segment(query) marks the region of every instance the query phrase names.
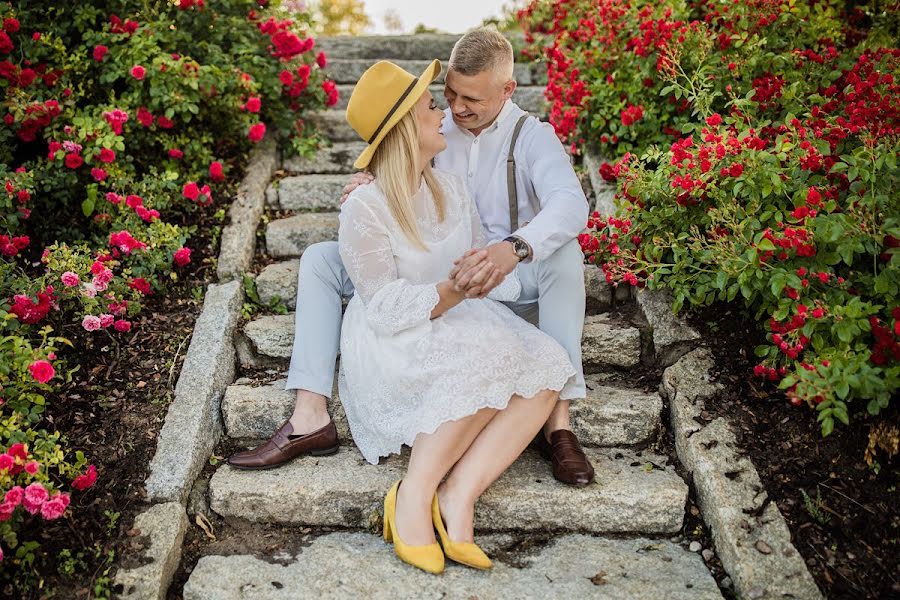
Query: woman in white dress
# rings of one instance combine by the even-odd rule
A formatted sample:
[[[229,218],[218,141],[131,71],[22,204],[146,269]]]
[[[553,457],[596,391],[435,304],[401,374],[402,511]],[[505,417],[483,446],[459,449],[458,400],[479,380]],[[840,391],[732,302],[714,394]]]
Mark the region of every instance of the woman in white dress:
[[[366,71],[355,88],[347,108],[347,120],[369,145],[354,165],[374,172],[375,182],[356,188],[341,208],[339,236],[340,255],[356,291],[344,315],[341,340],[340,395],[356,445],[371,464],[409,444],[412,449],[405,477],[391,488],[385,500],[384,534],[402,560],[433,573],[443,571],[445,557],[478,568],[490,568],[490,560],[474,543],[474,503],[528,445],[547,418],[568,378],[575,373],[566,352],[555,340],[523,320],[495,299],[514,300],[521,290],[514,271],[485,298],[480,289],[499,275],[487,260],[465,291],[449,276],[456,260],[487,244],[480,219],[463,182],[452,174],[431,169],[430,160],[447,146],[440,131],[442,116],[426,87],[442,70],[437,60],[418,78],[393,64],[383,60]],[[436,544],[435,528],[442,542]]]

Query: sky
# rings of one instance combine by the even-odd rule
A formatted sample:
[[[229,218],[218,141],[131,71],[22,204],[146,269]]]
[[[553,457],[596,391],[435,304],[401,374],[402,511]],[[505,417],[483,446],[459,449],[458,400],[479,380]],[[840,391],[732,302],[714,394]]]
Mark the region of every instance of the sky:
[[[510,0],[452,0],[441,2],[430,0],[364,0],[365,9],[373,23],[373,28],[366,33],[379,34],[391,33],[384,26],[384,14],[392,8],[399,16],[403,26],[403,32],[410,32],[418,23],[450,33],[461,33],[480,24],[484,18],[500,15],[503,4],[511,4]]]

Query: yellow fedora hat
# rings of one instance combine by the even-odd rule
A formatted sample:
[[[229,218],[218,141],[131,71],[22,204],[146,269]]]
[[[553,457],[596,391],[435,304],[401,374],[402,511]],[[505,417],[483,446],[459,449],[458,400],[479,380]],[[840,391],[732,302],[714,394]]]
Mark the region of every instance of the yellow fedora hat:
[[[353,90],[346,111],[346,118],[349,124],[368,145],[353,164],[356,169],[363,169],[368,165],[375,151],[386,135],[412,108],[433,80],[439,76],[442,68],[439,60],[434,60],[418,78],[390,61],[379,61],[363,73]]]

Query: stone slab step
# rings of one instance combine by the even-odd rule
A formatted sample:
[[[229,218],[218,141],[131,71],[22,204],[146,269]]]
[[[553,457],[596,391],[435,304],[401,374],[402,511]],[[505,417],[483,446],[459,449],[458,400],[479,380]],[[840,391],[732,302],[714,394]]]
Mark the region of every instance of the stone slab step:
[[[316,51],[324,51],[330,57],[346,59],[367,59],[373,62],[383,59],[394,60],[429,60],[437,58],[444,62],[449,58],[452,48],[462,34],[417,34],[413,35],[333,36],[316,38]]]
[[[310,174],[306,175],[287,176],[270,184],[267,193],[267,204],[270,209],[299,212],[339,211],[342,188],[350,181],[346,174]]]
[[[323,139],[329,140],[332,142],[345,142],[358,141],[359,137],[346,121],[345,110],[323,110],[313,114],[310,118],[316,129]]]
[[[296,305],[296,299],[299,275],[299,261],[295,259],[290,259],[273,263],[265,267],[256,278],[257,291],[264,304],[268,304],[275,296],[279,297],[288,309],[293,310]],[[592,265],[585,265],[585,279],[586,295],[592,306],[602,309],[608,308],[612,300],[612,287],[606,283],[599,268]]]
[[[402,563],[394,554],[392,546],[370,533],[337,532],[316,538],[289,562],[262,559],[247,555],[201,557],[183,588],[183,600],[293,600],[301,596],[311,598],[365,598],[373,600],[390,600],[478,598],[482,600],[540,598],[592,598],[612,600],[714,600],[722,598],[715,581],[698,555],[670,542],[645,538],[611,539],[573,534],[556,536],[546,544],[523,542],[507,535],[480,536],[478,542],[495,559],[493,569],[487,574],[450,562],[441,576],[434,576]]]
[[[350,84],[355,85],[365,71],[373,65],[377,59],[361,59],[345,58],[333,59],[329,57],[326,68],[324,72],[325,76],[340,84]],[[536,82],[532,74],[532,65],[528,63],[517,63],[514,67],[514,76],[519,86],[526,86]],[[393,59],[391,61],[416,76],[422,73],[432,61],[428,59],[423,60]],[[436,57],[442,61],[443,71],[435,82],[443,83],[447,67],[445,57]],[[539,70],[544,70],[539,66],[535,66]]]
[[[544,97],[544,86],[518,86],[514,93],[512,99],[522,109],[539,115],[546,113],[546,101]],[[345,110],[354,86],[349,84],[338,84],[337,88],[339,93],[339,99],[334,108],[340,110]],[[437,105],[442,109],[446,108],[447,104],[443,93],[444,89],[442,85],[431,85],[429,88]]]
[[[334,212],[327,213],[304,213],[285,218],[275,220],[267,224],[265,236],[267,253],[271,256],[281,258],[300,256],[309,245],[319,242],[337,240],[338,228],[338,213]]]
[[[603,315],[586,317],[582,345],[583,361],[586,366],[596,366],[605,365],[626,368],[635,366],[640,362],[641,342],[639,329],[612,321]],[[242,334],[252,352],[261,357],[271,359],[279,359],[286,365],[291,355],[294,336],[294,313],[282,315],[266,315],[250,321],[244,326]],[[241,357],[242,361],[252,357]]]
[[[586,446],[624,446],[642,444],[653,438],[661,425],[662,401],[658,393],[647,394],[638,390],[617,388],[601,384],[596,376],[588,376],[589,390],[587,400],[573,402],[571,410],[572,426],[581,443]],[[222,414],[226,432],[232,438],[256,440],[267,439],[291,415],[296,395],[295,390],[285,390],[285,378],[269,384],[255,386],[234,384],[228,387],[222,400]],[[336,385],[328,406],[342,440],[348,446],[353,444]]]
[[[666,462],[666,457],[644,452],[641,457],[625,449],[589,449],[585,450],[596,470],[596,482],[578,489],[558,482],[553,478],[550,463],[529,449],[482,495],[476,507],[476,529],[483,531],[526,531],[563,530],[594,533],[675,533],[681,528],[688,491],[686,484]],[[210,507],[223,517],[244,519],[255,522],[300,524],[309,526],[364,527],[380,522],[384,496],[394,481],[403,477],[407,460],[406,454],[383,459],[379,465],[371,465],[354,449],[343,447],[337,454],[326,457],[303,457],[271,471],[243,471],[224,465],[217,469],[209,484]]]
[[[283,161],[283,169],[289,173],[296,174],[348,174],[354,172],[353,163],[367,145],[359,140],[350,142],[338,142],[330,146],[319,149],[313,157],[308,159],[297,156],[291,157]]]

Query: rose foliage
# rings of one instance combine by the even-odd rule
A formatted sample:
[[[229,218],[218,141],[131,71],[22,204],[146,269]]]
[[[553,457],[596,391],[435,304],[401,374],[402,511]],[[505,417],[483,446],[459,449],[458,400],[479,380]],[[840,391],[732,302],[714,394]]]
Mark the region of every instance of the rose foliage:
[[[99,472],[81,452],[71,452],[64,437],[47,422],[44,409],[75,369],[65,367],[66,353],[79,350],[60,332],[75,328],[79,337],[102,336],[117,344],[141,343],[134,320],[146,296],[166,293],[166,286],[191,264],[189,241],[202,211],[213,211],[233,185],[228,173],[267,132],[279,135],[296,151],[310,150],[317,140],[302,118],[306,112],[337,103],[337,88],[321,74],[327,57],[316,51],[305,13],[288,14],[264,0],[188,0],[161,2],[88,0],[84,2],[10,2],[0,7],[0,118],[0,382],[0,571],[29,565],[33,543],[23,541],[20,534],[65,515],[71,498],[94,485]]]
[[[900,169],[900,59],[897,3],[860,4],[848,10],[845,1],[755,1],[535,0],[518,13],[531,53],[546,59],[551,120],[561,138],[578,148],[587,146],[616,161],[602,165],[600,175],[615,186],[619,215],[593,215],[580,241],[589,261],[601,266],[609,282],[670,289],[676,309],[725,301],[741,303],[765,331],[767,343],[758,347],[755,375],[778,384],[795,405],[814,407],[824,436],[838,423],[849,424],[852,413],[876,415],[887,408],[900,383]]]

